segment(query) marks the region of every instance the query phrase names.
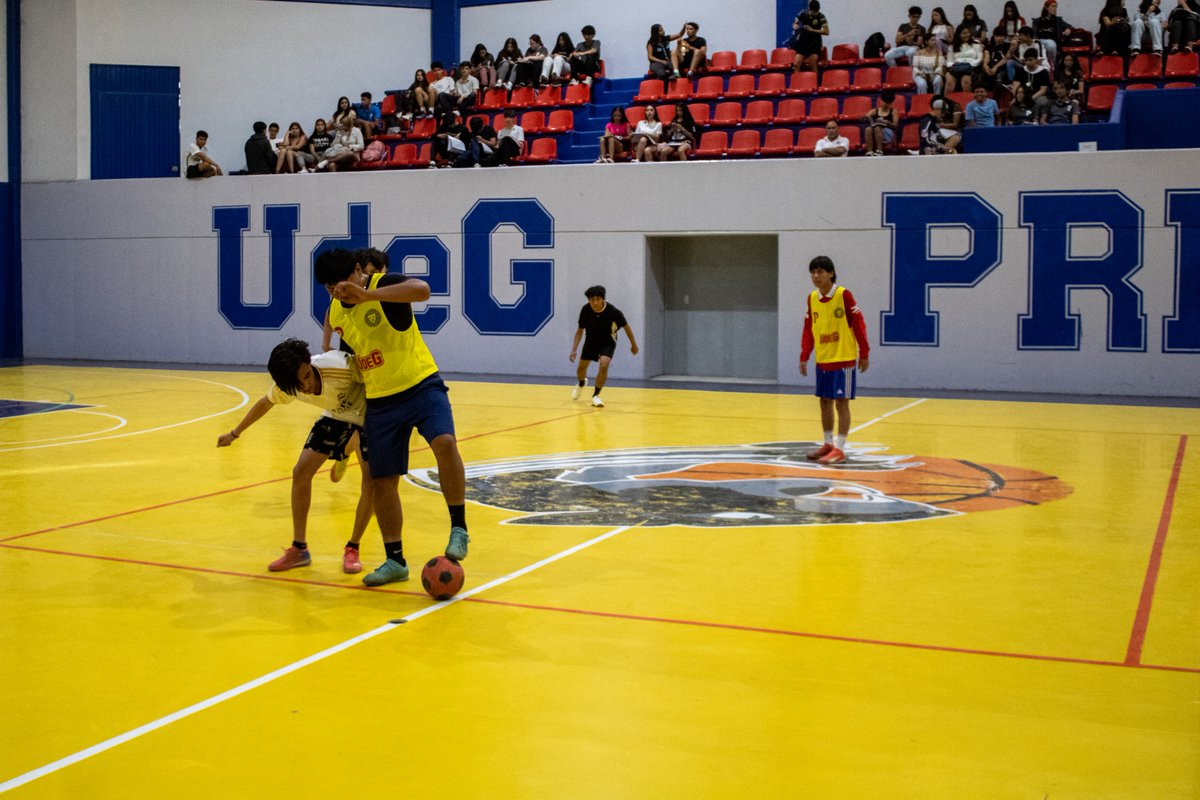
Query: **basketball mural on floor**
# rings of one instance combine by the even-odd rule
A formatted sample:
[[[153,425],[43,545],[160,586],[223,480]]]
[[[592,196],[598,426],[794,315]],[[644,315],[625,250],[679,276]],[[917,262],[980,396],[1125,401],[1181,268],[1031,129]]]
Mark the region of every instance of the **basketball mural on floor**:
[[[612,451],[583,451],[467,465],[467,496],[470,501],[521,513],[505,523],[556,525],[621,525],[717,527],[887,522],[904,521],[1038,504],[1068,496],[1074,490],[1058,478],[1029,469],[960,460],[887,454],[883,446],[846,446],[847,462],[829,467],[809,461],[805,455],[821,443],[804,441],[697,447],[659,447]],[[436,469],[414,470],[408,480],[431,490],[438,490]]]

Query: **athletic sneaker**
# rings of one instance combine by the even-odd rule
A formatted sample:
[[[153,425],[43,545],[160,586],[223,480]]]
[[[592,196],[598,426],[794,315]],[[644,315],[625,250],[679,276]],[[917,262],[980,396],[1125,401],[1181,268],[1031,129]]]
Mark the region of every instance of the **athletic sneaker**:
[[[362,567],[359,550],[353,547],[345,546],[343,556],[343,572],[347,574],[355,574],[361,572]]]
[[[458,561],[464,560],[467,556],[468,550],[469,536],[466,530],[460,527],[452,527],[448,544],[445,550],[445,555]]]
[[[592,406],[598,408],[603,408],[605,404],[599,395],[593,395],[591,402]]]
[[[379,586],[387,583],[405,581],[409,578],[409,569],[407,564],[402,564],[389,558],[382,565],[362,579],[363,584],[370,586]]]
[[[349,462],[349,458],[340,460],[336,460],[331,470],[330,475],[331,481],[335,483],[339,482],[344,476],[348,468]]]
[[[808,452],[806,457],[810,460],[818,461],[834,449],[833,444],[826,442],[819,448]]]
[[[576,384],[572,391],[572,400],[576,400],[580,397],[581,390],[587,386],[587,380],[585,379],[583,385]]]
[[[831,447],[830,451],[825,455],[818,459],[818,463],[823,464],[838,464],[846,461],[845,453],[840,449],[836,447]]]
[[[289,546],[284,551],[282,556],[269,564],[268,569],[273,572],[289,570],[296,567],[307,566],[311,565],[311,554],[307,549],[301,550],[293,546]]]

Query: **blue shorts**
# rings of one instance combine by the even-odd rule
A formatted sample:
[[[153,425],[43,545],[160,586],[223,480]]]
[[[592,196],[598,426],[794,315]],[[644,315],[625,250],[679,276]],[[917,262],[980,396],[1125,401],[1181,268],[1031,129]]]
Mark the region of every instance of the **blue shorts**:
[[[816,371],[816,382],[815,395],[820,398],[827,399],[842,399],[851,400],[856,398],[856,383],[857,371],[856,367],[847,367],[831,370],[826,370],[817,366]]]
[[[411,434],[414,428],[430,443],[440,435],[455,435],[452,411],[448,396],[448,387],[436,372],[415,386],[391,396],[380,398],[368,398],[365,423],[365,440],[369,454],[368,461],[372,476],[376,478],[407,474]]]

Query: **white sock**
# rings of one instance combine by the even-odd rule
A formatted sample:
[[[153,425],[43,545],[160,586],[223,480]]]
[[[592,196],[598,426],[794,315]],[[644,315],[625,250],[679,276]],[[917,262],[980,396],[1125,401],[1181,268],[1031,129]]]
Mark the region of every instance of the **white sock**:
[[[824,432],[824,444],[833,444],[833,433],[830,429]]]
[[[834,443],[835,447],[840,450],[845,450],[846,437],[842,435],[839,435],[835,438]]]

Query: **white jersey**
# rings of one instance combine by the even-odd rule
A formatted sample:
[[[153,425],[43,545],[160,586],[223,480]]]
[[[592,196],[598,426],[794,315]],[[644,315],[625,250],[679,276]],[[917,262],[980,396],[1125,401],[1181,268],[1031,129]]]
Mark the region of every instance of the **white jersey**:
[[[343,351],[331,351],[313,356],[311,364],[321,377],[321,389],[319,394],[307,394],[299,391],[293,396],[284,392],[276,385],[272,386],[266,396],[274,404],[285,404],[299,400],[324,409],[324,416],[361,426],[364,422],[366,405],[365,386],[353,356]]]

